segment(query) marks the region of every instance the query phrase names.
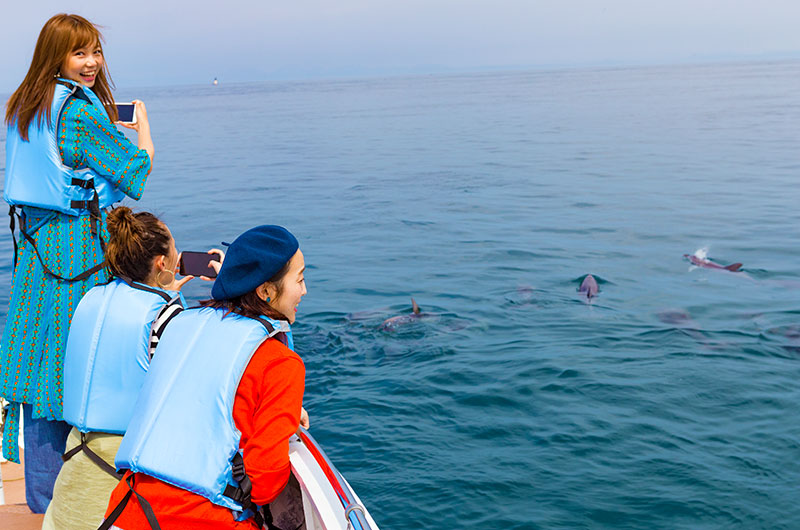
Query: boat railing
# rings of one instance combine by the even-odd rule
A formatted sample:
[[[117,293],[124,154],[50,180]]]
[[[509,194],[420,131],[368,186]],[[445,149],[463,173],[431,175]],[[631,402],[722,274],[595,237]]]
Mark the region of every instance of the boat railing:
[[[345,510],[345,517],[348,522],[348,526],[354,530],[373,530],[365,515],[366,511],[362,505],[358,502],[353,491],[347,482],[316,441],[305,428],[299,427],[298,436],[315,458],[337,494]]]

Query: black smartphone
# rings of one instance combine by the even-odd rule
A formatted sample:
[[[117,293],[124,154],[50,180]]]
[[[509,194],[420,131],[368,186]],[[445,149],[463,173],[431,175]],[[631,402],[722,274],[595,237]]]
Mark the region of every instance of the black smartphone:
[[[125,123],[134,124],[136,123],[136,115],[135,108],[136,108],[134,103],[115,103],[117,110],[118,116],[118,120]]]
[[[216,253],[211,253],[191,251],[182,251],[179,266],[179,273],[184,276],[190,275],[195,276],[204,276],[214,278],[218,275],[216,272],[209,264],[210,261],[219,260],[220,256]]]

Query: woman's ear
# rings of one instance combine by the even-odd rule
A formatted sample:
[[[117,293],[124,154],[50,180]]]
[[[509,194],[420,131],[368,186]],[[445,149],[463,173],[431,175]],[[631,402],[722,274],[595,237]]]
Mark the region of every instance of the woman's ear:
[[[160,255],[155,258],[154,263],[155,268],[159,271],[165,270],[168,267],[166,266],[167,260],[167,256]]]
[[[256,294],[262,301],[269,302],[271,298],[269,290],[268,283],[263,283],[256,288]]]

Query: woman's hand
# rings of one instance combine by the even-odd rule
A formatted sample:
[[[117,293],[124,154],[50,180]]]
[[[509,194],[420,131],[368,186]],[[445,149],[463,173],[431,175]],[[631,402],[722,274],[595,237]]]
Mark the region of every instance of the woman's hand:
[[[220,256],[219,260],[213,260],[209,261],[209,266],[213,268],[218,275],[224,261],[225,254],[221,249],[213,248],[206,252],[209,254],[216,254]],[[206,281],[214,281],[214,279],[206,276],[200,276],[200,278]]]
[[[310,427],[310,422],[308,413],[304,407],[301,407],[300,422],[300,427],[302,427],[305,429],[309,429]],[[298,431],[299,433],[299,428]]]
[[[144,102],[137,100],[132,100],[135,105],[136,123],[132,124],[120,122],[116,122],[117,124],[127,128],[135,130],[138,134],[138,148],[143,149],[147,152],[151,160],[151,171],[152,169],[154,154],[154,147],[151,136],[149,122],[146,109]]]
[[[180,291],[183,286],[195,277],[190,275],[184,277],[179,280],[176,279],[173,283],[173,287],[170,287],[168,290]]]
[[[144,102],[138,100],[134,100],[132,102],[135,106],[136,123],[130,123],[117,121],[116,124],[126,128],[132,129],[139,133],[142,127],[149,128],[149,122],[146,109]]]
[[[175,265],[174,270],[170,271],[173,273],[173,281],[170,286],[165,288],[167,290],[176,291],[180,291],[185,284],[194,279],[194,276],[190,275],[185,276],[179,280],[175,277],[179,272],[179,266],[181,259],[181,253],[179,253],[178,258]]]

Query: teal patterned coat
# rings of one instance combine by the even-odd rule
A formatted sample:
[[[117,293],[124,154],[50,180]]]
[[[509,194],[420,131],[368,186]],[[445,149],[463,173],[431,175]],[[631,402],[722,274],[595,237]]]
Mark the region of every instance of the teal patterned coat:
[[[82,296],[94,286],[107,280],[106,272],[102,270],[87,279],[72,283],[63,282],[45,274],[32,247],[24,238],[20,238],[17,262],[13,272],[9,308],[0,347],[0,395],[12,403],[3,430],[3,454],[9,460],[18,461],[17,439],[19,426],[20,403],[33,405],[33,418],[62,419],[63,360],[71,317]],[[111,122],[107,115],[92,105],[76,98],[69,98],[60,120],[58,144],[63,163],[76,169],[88,167],[106,178],[129,197],[139,199],[143,191],[151,163],[148,154],[131,143]],[[27,230],[32,236],[49,269],[63,277],[72,277],[102,261],[103,257],[97,238],[91,235],[89,215],[71,216],[50,210],[24,206],[23,211]],[[105,242],[109,240],[106,225],[106,213],[102,211],[102,219],[98,227]]]

